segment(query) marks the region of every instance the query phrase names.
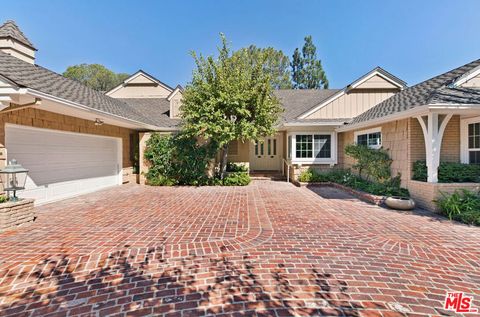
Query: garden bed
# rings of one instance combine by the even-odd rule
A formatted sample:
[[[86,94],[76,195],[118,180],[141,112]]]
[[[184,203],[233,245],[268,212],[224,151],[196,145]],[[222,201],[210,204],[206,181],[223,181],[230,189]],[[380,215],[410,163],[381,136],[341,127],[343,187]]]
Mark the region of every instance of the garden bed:
[[[34,221],[35,217],[34,200],[32,199],[24,199],[14,202],[8,201],[0,204],[0,232],[11,229],[23,224]]]
[[[365,202],[380,206],[385,202],[386,196],[381,196],[375,195],[358,190],[349,187],[344,185],[332,182],[302,182],[296,181],[295,184],[300,187],[307,187],[311,186],[320,187],[333,187],[344,191]]]

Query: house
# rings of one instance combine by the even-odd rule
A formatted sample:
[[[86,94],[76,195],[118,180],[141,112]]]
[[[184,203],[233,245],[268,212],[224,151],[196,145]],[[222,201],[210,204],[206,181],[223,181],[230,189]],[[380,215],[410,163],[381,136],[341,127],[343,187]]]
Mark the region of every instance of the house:
[[[310,90],[279,90],[275,92],[285,110],[279,123],[277,133],[255,143],[231,142],[229,149],[228,161],[247,164],[251,171],[282,171],[294,179],[305,169],[350,168],[354,162],[343,154],[346,144],[361,143],[376,148],[382,147],[388,150],[393,161],[392,172],[401,174],[402,183],[423,208],[435,209],[432,201],[442,191],[451,191],[457,188],[477,188],[480,184],[439,184],[437,174],[440,161],[461,162],[471,164],[480,164],[480,59],[408,88],[405,82],[378,66],[342,89]],[[106,93],[101,93],[35,64],[36,49],[13,21],[8,21],[0,27],[0,159],[4,162],[14,158],[30,170],[26,189],[21,195],[35,198],[38,203],[48,202],[136,180],[135,172],[147,171],[148,167],[141,158],[135,167],[137,159],[142,157],[145,144],[152,132],[173,133],[180,130],[182,86],[171,87],[144,71],[140,70]],[[428,182],[412,181],[412,166],[416,160],[426,160],[428,167]],[[145,182],[140,172],[140,183]]]
[[[96,91],[35,64],[36,49],[13,21],[7,21],[0,28],[0,161],[15,159],[30,171],[23,197],[35,198],[37,203],[49,202],[134,180],[133,169],[138,146],[138,132],[143,131],[175,131],[179,120],[169,117],[170,105],[178,108],[178,98],[181,88],[174,89],[141,71],[131,76],[121,87],[106,94]],[[129,94],[132,86],[137,93]]]

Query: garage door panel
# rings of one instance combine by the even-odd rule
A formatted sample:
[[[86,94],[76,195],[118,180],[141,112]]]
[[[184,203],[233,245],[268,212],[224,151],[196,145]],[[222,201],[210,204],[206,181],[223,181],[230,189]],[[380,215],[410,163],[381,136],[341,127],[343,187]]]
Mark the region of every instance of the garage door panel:
[[[44,129],[36,129],[14,125],[6,125],[6,142],[8,159],[15,159],[30,171],[26,186],[26,190],[20,193],[21,196],[35,198],[40,203],[61,199],[119,184],[121,176],[119,162],[121,162],[120,143],[119,139],[107,137],[100,137],[92,135],[73,133],[64,133],[59,131]]]

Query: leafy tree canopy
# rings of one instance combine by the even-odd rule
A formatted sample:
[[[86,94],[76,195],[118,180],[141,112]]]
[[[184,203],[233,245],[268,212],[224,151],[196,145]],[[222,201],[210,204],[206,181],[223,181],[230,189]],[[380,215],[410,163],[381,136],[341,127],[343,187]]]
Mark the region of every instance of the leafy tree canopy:
[[[299,89],[322,89],[320,88],[328,89],[328,80],[322,66],[320,59],[317,58],[316,49],[311,36],[306,36],[304,45],[300,54],[299,48],[295,49],[292,59],[291,68],[292,66],[292,79],[294,88]]]
[[[271,82],[274,89],[288,89],[292,88],[290,64],[289,58],[280,50],[277,50],[271,47],[263,48],[259,48],[254,45],[252,45],[247,48],[240,49],[238,54],[245,54],[245,58],[251,59],[251,63],[256,64],[263,62],[265,70],[270,76]],[[264,59],[264,62],[261,60]]]
[[[65,77],[76,80],[80,82],[93,89],[100,91],[107,91],[113,88],[118,85],[126,79],[130,75],[123,73],[115,73],[104,66],[99,64],[80,64],[78,65],[69,66],[63,74]]]
[[[197,136],[216,144],[222,149],[223,153],[221,165],[222,169],[222,175],[225,168],[229,142],[234,140],[251,141],[275,133],[279,117],[282,110],[277,99],[273,94],[273,88],[271,75],[269,71],[268,54],[266,50],[254,50],[254,59],[250,49],[244,49],[234,52],[230,48],[224,35],[221,34],[222,44],[218,51],[218,57],[197,55],[194,51],[192,55],[196,64],[192,80],[186,87],[183,96],[183,103],[181,107],[184,131],[193,136]]]

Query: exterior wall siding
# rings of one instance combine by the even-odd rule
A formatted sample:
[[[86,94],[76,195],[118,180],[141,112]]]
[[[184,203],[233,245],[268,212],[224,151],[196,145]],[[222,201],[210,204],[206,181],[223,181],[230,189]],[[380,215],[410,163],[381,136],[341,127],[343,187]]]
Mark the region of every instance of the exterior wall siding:
[[[80,133],[106,136],[122,138],[122,153],[124,177],[124,181],[131,181],[133,177],[132,175],[133,169],[133,163],[130,159],[130,134],[137,133],[136,131],[120,127],[109,125],[96,126],[93,121],[81,119],[32,108],[28,108],[10,112],[4,114],[0,114],[0,164],[4,167],[8,154],[8,148],[5,152],[5,124],[8,123],[33,127]]]
[[[384,100],[395,94],[399,90],[385,89],[381,90],[375,89],[364,89],[360,90],[354,90],[334,100],[306,118],[311,119],[334,118],[352,118],[364,112]]]

